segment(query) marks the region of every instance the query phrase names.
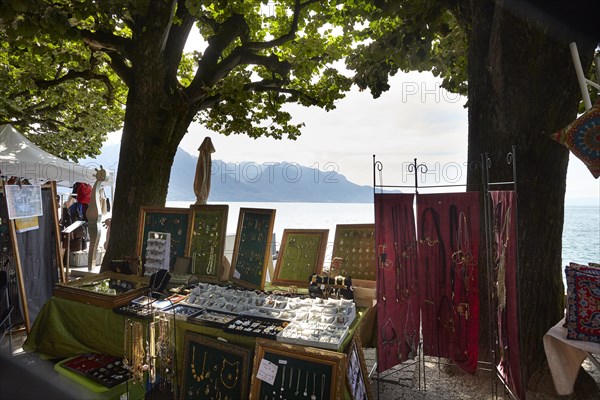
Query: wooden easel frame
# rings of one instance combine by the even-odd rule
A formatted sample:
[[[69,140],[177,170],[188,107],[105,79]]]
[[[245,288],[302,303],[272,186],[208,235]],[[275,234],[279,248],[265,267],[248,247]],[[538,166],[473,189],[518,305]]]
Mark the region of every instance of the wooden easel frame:
[[[9,228],[15,264],[15,269],[17,276],[17,281],[22,310],[27,333],[31,331],[31,321],[30,321],[27,296],[24,283],[23,271],[17,239],[17,234],[14,220],[9,220]],[[41,190],[51,190],[52,206],[52,216],[54,223],[54,231],[55,253],[58,270],[58,276],[61,282],[65,282],[65,278],[63,261],[60,252],[60,234],[58,214],[56,182],[52,181],[49,183],[42,185]],[[2,186],[3,193],[7,193],[4,188],[5,184],[3,181]]]

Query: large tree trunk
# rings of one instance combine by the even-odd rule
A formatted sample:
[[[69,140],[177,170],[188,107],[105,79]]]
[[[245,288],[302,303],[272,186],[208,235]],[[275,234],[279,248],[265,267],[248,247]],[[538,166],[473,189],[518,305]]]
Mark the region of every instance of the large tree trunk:
[[[161,207],[165,205],[170,174],[177,147],[186,132],[194,114],[183,100],[179,101],[175,97],[167,99],[158,96],[138,95],[137,100],[128,99],[128,104],[121,143],[110,237],[108,247],[101,271],[107,270],[109,261],[137,256],[136,251],[140,206]],[[136,96],[135,91],[131,90],[129,96]]]
[[[512,166],[504,161],[512,145],[516,145],[518,201],[519,267],[522,352],[521,357],[526,388],[536,391],[547,385],[551,386],[542,340],[543,334],[564,315],[564,290],[562,279],[561,247],[568,150],[548,137],[551,133],[565,126],[576,117],[580,94],[569,50],[569,43],[578,39],[561,35],[539,24],[530,15],[520,11],[503,8],[503,3],[489,0],[468,0],[461,3],[457,14],[462,26],[466,28],[468,44],[469,162],[479,161],[482,153],[489,153],[492,163],[490,181],[506,181],[512,178]],[[589,43],[578,41],[579,48],[584,68],[590,65],[594,47]],[[469,185],[481,183],[479,171],[469,173]],[[489,295],[486,290],[481,292],[483,296]]]

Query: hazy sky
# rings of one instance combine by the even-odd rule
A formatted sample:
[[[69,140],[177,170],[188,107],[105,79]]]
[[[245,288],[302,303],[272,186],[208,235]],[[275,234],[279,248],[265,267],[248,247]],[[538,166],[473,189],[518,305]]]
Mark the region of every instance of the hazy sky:
[[[369,93],[354,90],[344,99],[339,101],[335,110],[327,112],[320,109],[295,106],[290,108],[295,120],[306,124],[301,136],[295,141],[264,138],[252,139],[242,135],[225,136],[208,130],[196,124],[192,125],[180,146],[190,154],[197,156],[199,146],[206,136],[210,136],[216,150],[212,158],[229,162],[252,161],[259,164],[285,161],[294,162],[326,171],[318,179],[332,178],[337,172],[356,184],[371,185],[373,181],[372,156],[376,156],[384,164],[383,183],[393,185],[413,185],[414,176],[407,171],[406,167],[415,157],[428,165],[427,184],[445,184],[464,183],[466,179],[467,121],[467,110],[463,107],[466,99],[439,88],[439,82],[430,73],[399,74],[391,79],[391,90],[385,93],[378,99],[373,99]],[[571,154],[567,182],[567,200],[578,198],[594,199],[594,204],[598,204],[600,193],[600,182],[594,179],[582,162]]]

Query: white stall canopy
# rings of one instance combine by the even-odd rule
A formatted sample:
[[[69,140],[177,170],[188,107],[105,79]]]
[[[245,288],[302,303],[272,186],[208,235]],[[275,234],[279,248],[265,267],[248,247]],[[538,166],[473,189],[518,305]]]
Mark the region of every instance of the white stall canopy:
[[[27,179],[32,183],[42,183],[48,181],[56,181],[58,186],[71,187],[76,182],[85,182],[93,185],[96,181],[95,174],[100,165],[94,164],[82,165],[61,159],[41,149],[21,134],[9,124],[0,125],[0,175],[7,177],[15,177]],[[108,173],[106,184],[112,186],[113,176]]]

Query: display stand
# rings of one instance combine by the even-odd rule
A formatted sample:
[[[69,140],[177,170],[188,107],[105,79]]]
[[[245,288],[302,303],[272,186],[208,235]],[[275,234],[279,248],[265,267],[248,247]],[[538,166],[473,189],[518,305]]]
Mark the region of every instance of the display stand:
[[[82,220],[78,220],[80,221],[76,221],[60,232],[67,235],[66,261],[65,270],[66,280],[62,280],[66,283],[68,281],[70,274],[70,234],[76,229],[86,222]]]
[[[515,200],[511,212],[515,222],[510,227],[515,231],[511,238],[512,243],[517,243],[516,224],[516,175],[515,148],[513,147],[506,160],[508,164],[512,164],[513,170],[513,179],[505,182],[490,182],[489,177],[489,170],[492,165],[491,161],[486,154],[482,155],[482,159],[481,163],[472,163],[469,167],[474,169],[481,168],[482,183],[479,194],[483,196],[484,200],[482,206],[484,213],[485,234],[480,235],[483,237],[481,246],[484,246],[487,262],[486,269],[486,275],[481,278],[486,279],[488,288],[487,301],[487,310],[490,316],[489,326],[491,347],[489,350],[492,355],[494,365],[490,367],[490,363],[476,359],[475,362],[481,370],[493,370],[491,390],[495,399],[498,398],[498,387],[497,382],[501,382],[505,389],[513,398],[518,399],[522,381],[520,366],[508,373],[508,380],[506,369],[511,370],[513,365],[502,364],[505,373],[501,373],[501,365],[502,360],[496,347],[496,343],[502,343],[500,336],[513,334],[515,332],[507,332],[506,323],[499,325],[496,315],[498,311],[497,296],[492,295],[495,293],[498,279],[494,272],[496,267],[493,263],[495,259],[491,251],[494,247],[494,242],[495,238],[492,231],[493,227],[492,221],[494,217],[492,205],[492,193],[490,188],[510,185],[512,191],[510,192]],[[427,377],[425,371],[425,364],[431,361],[426,361],[425,356],[430,355],[434,349],[438,355],[436,363],[439,367],[446,363],[441,360],[449,358],[455,362],[451,365],[460,365],[456,358],[446,354],[444,348],[440,348],[440,340],[443,341],[446,335],[438,335],[437,342],[437,346],[423,342],[423,337],[419,336],[418,346],[414,348],[402,349],[402,342],[405,339],[398,339],[397,336],[402,336],[405,332],[397,332],[384,326],[379,326],[381,332],[378,331],[379,338],[377,346],[381,346],[385,343],[396,343],[398,354],[399,363],[395,365],[388,360],[385,365],[381,368],[380,361],[386,361],[377,359],[372,371],[370,375],[375,375],[376,370],[377,390],[379,394],[379,382],[401,384],[402,377],[396,380],[388,379],[395,374],[400,374],[410,366],[414,366],[418,375],[418,390],[427,390]],[[428,170],[427,166],[422,163],[418,163],[416,157],[413,163],[409,164],[407,168],[408,172],[414,174],[414,185],[383,185],[383,164],[373,156],[373,174],[374,194],[377,200],[377,192],[382,193],[386,190],[394,190],[402,188],[408,188],[413,189],[416,195],[419,195],[419,189],[462,187],[467,186],[462,184],[446,185],[425,185],[419,186],[420,176],[426,174]],[[393,245],[386,248],[377,248],[378,254],[378,281],[383,282],[378,285],[378,297],[383,290],[383,297],[387,292],[388,298],[391,289],[384,287],[386,280],[389,282],[389,275],[394,268],[401,272],[400,267],[393,267],[404,260],[404,255],[408,253],[404,250],[400,256],[397,249],[389,248],[391,247],[400,248],[400,242],[394,237]],[[456,327],[456,323],[461,321],[461,316],[465,321],[471,312],[475,311],[468,308],[469,304],[467,302],[465,307],[462,303],[454,306],[454,289],[452,295],[452,301],[448,301],[449,304],[453,304],[454,311],[446,314],[455,316],[447,321],[452,324],[453,332]],[[400,318],[407,318],[410,313],[409,309],[400,307],[387,299],[387,303],[385,297],[378,299],[380,303],[389,304],[393,311],[388,313],[390,320]],[[426,244],[433,248],[438,243],[435,229],[424,236],[419,238],[418,242]],[[518,310],[518,299],[512,298],[511,320],[517,326],[514,328],[518,330],[520,318]],[[515,296],[518,292],[518,264],[515,253],[513,255],[515,259],[513,264],[517,268],[516,273],[513,269],[514,278],[512,281],[513,286],[510,292],[510,296]],[[426,225],[420,227],[425,230],[424,226],[432,226],[437,225],[435,216],[425,221],[425,216],[419,222]],[[426,282],[423,286],[427,285],[427,280],[449,279],[446,271],[445,275],[437,276],[435,274],[427,279],[420,279],[420,282]],[[445,319],[439,315],[441,307],[437,307],[437,314],[432,314],[432,320],[434,324],[438,324]],[[427,310],[421,310],[423,320],[420,325],[422,329],[426,329],[427,325],[426,321],[428,314]],[[451,254],[453,264],[456,260],[454,258],[456,254],[461,254],[460,246],[458,251],[451,252],[440,250],[440,254]],[[450,269],[451,288],[456,287],[456,278]],[[379,236],[378,247],[381,247],[381,235],[385,235],[387,231],[382,231],[376,226],[380,231],[375,234]],[[381,220],[381,210],[375,209],[376,221]],[[412,351],[409,357],[399,354],[403,351]],[[429,301],[427,299],[419,304],[421,307]],[[478,214],[478,210],[473,210],[472,214]],[[513,358],[518,359],[518,351]],[[456,247],[456,244],[452,245],[452,238],[449,245]],[[521,346],[513,346],[518,350]],[[396,258],[393,257],[394,250],[396,254]],[[396,290],[396,294],[403,291]],[[386,195],[394,196],[395,195],[387,193]],[[448,195],[439,195],[440,198]],[[438,236],[441,234],[438,227]],[[479,253],[475,248],[474,253]],[[452,344],[448,349],[453,349]],[[421,293],[426,289],[420,289]],[[440,236],[440,243],[443,243]],[[381,279],[386,276],[388,279]],[[438,201],[440,205],[443,201]],[[398,289],[398,283],[395,288]],[[396,298],[398,303],[398,294]],[[419,197],[423,198],[423,194]],[[387,233],[389,236],[389,228]],[[422,231],[419,235],[423,235]],[[514,336],[511,340],[515,340]],[[379,354],[387,354],[383,352]],[[387,276],[385,270],[387,270]]]
[[[169,271],[171,237],[170,233],[160,232],[149,232],[146,244],[146,259],[144,271],[144,276],[149,276],[161,269]]]

